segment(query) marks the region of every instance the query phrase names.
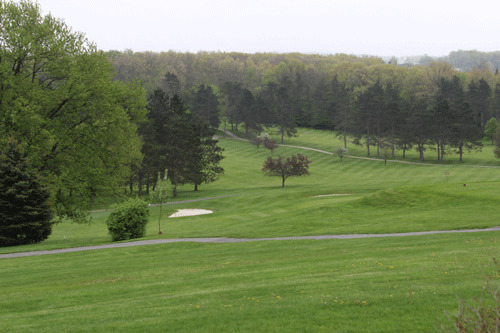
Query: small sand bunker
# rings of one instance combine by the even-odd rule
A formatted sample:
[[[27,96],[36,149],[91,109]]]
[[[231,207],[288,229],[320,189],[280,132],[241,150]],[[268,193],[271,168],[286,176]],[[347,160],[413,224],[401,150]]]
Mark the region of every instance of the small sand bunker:
[[[192,216],[203,215],[207,214],[211,214],[214,212],[210,210],[200,209],[178,209],[177,212],[169,216],[169,218],[179,217]]]
[[[352,195],[350,194],[328,194],[324,195],[318,195],[313,197],[326,197],[339,196],[343,196]]]

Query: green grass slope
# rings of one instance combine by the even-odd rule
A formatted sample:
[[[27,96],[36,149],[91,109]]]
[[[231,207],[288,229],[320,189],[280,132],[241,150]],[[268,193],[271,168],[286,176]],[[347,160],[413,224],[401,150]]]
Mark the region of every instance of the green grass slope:
[[[56,331],[113,332],[174,332],[257,331],[282,332],[298,331],[311,332],[432,332],[445,317],[442,310],[457,311],[457,296],[467,299],[480,295],[485,275],[493,272],[492,259],[500,254],[500,232],[473,233],[343,240],[299,241],[276,241],[224,244],[203,244],[181,243],[90,251],[0,260],[0,332],[52,332]],[[273,156],[305,153],[312,160],[310,177],[290,178],[282,189],[280,179],[264,176],[260,170],[269,151],[236,140],[220,139],[226,156],[222,163],[227,172],[218,182],[202,186],[197,193],[189,186],[181,187],[178,199],[169,198],[170,202],[221,196],[221,198],[163,206],[162,235],[158,235],[158,207],[151,207],[152,214],[145,239],[188,237],[232,237],[251,238],[331,234],[377,233],[480,228],[497,226],[500,203],[500,168],[479,166],[497,164],[492,156],[477,155],[477,164],[419,165],[348,158],[342,164],[335,156],[280,146]],[[93,222],[87,226],[64,222],[56,225],[50,239],[40,244],[0,249],[0,253],[37,250],[111,243],[104,223],[109,211],[92,212]],[[316,148],[326,149],[326,131],[301,130],[298,145],[317,142]],[[214,210],[211,215],[170,219],[165,217],[181,208],[198,208]],[[341,196],[316,197],[328,194],[346,194]]]
[[[201,191],[193,192],[191,186],[181,187],[178,199],[169,198],[169,202],[221,196],[223,198],[163,206],[161,223],[163,235],[157,236],[159,207],[151,207],[151,221],[148,226],[147,238],[212,237],[236,237],[251,238],[306,235],[364,233],[379,233],[476,228],[497,226],[497,209],[500,205],[500,194],[498,190],[500,179],[500,168],[468,165],[419,165],[391,162],[385,165],[383,161],[376,161],[350,158],[341,163],[338,158],[321,153],[280,146],[273,156],[287,156],[298,152],[307,154],[313,162],[310,167],[311,176],[287,179],[285,188],[281,188],[281,179],[264,176],[260,170],[269,151],[263,148],[258,149],[248,143],[227,139],[220,139],[226,156],[222,163],[227,173],[216,183],[201,186]],[[46,249],[108,243],[110,239],[105,224],[105,219],[109,212],[101,211],[93,213],[93,222],[89,225],[78,225],[67,222],[56,225],[52,235],[46,242],[26,246],[0,249],[0,253]],[[213,210],[214,214],[187,218],[167,219],[168,215],[181,208],[199,208]],[[329,194],[348,194],[343,196],[315,197]]]
[[[1,260],[0,328],[1,332],[52,332],[57,331],[80,332],[257,332],[430,332],[445,319],[443,310],[457,311],[457,295],[467,299],[480,295],[483,282],[482,274],[492,274],[491,258],[500,250],[500,233],[435,235],[431,236],[324,241],[277,241],[231,244],[167,244]]]

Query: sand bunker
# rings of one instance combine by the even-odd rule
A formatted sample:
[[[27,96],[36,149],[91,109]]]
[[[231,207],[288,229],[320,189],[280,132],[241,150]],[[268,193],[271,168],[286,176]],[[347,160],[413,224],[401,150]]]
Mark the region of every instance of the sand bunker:
[[[177,217],[194,216],[200,215],[211,214],[214,212],[210,210],[200,209],[177,209],[179,210],[175,213],[169,216],[169,218]]]
[[[313,197],[328,197],[337,196],[341,196],[352,195],[350,194],[328,194],[324,195],[318,195]]]

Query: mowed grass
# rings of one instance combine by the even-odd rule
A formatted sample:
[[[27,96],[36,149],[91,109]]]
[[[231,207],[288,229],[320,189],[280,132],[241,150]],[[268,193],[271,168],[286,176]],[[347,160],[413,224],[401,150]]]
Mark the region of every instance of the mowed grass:
[[[191,186],[180,187],[179,198],[168,198],[168,202],[214,197],[222,198],[163,206],[161,224],[163,235],[158,235],[159,207],[152,207],[146,238],[225,237],[251,238],[331,234],[376,233],[483,228],[498,225],[498,208],[500,204],[500,168],[453,164],[449,165],[417,165],[398,163],[347,158],[341,163],[337,157],[325,154],[293,148],[281,147],[274,151],[273,156],[287,156],[299,152],[308,155],[313,162],[310,167],[311,176],[287,179],[285,188],[281,188],[281,180],[276,177],[267,177],[261,173],[262,164],[270,152],[264,148],[259,149],[247,143],[229,139],[220,139],[226,156],[222,163],[227,173],[216,183],[201,186],[200,191],[194,192]],[[110,239],[104,222],[110,211],[99,211],[92,214],[93,220],[90,225],[81,225],[65,222],[56,225],[50,238],[46,241],[38,244],[0,249],[0,253],[37,250],[109,243]],[[199,208],[213,210],[214,214],[195,217],[170,219],[166,217],[182,208]],[[320,197],[316,195],[347,194],[342,196]]]
[[[445,321],[443,309],[456,313],[458,296],[465,299],[480,296],[485,275],[493,272],[492,258],[500,254],[500,232],[475,233],[344,240],[303,241],[277,241],[224,244],[177,243],[0,260],[0,332],[106,331],[185,331],[214,332],[218,331],[391,332],[432,332],[440,321]],[[480,167],[497,164],[493,156],[478,155],[476,164],[420,165],[346,158],[343,163],[334,156],[293,148],[280,147],[273,153],[274,157],[302,153],[312,159],[311,176],[286,180],[286,188],[281,188],[281,179],[264,176],[260,170],[269,151],[236,140],[220,139],[221,145],[226,149],[223,163],[226,173],[218,182],[201,186],[200,191],[194,193],[191,186],[181,186],[178,199],[168,198],[172,205],[163,206],[162,235],[158,235],[158,207],[151,207],[151,218],[145,239],[188,237],[229,237],[252,238],[331,234],[376,233],[480,228],[497,226],[500,203],[500,167]],[[111,243],[104,223],[109,211],[92,212],[93,222],[87,226],[64,222],[56,225],[49,239],[39,244],[0,249],[0,253],[38,250]],[[309,146],[329,150],[320,145],[330,134],[323,131],[301,130],[296,140],[302,139]],[[212,215],[167,219],[168,215],[182,208],[198,208],[214,210]],[[174,201],[216,197],[222,198],[185,203]],[[340,196],[315,197],[326,194],[348,194]]]
[[[298,241],[273,241],[231,244],[168,244],[81,252],[1,260],[0,332],[123,332],[221,332],[429,332],[445,321],[444,310],[456,313],[458,296],[467,300],[480,295],[484,281],[483,273],[495,276],[491,258],[499,254],[500,233],[483,233],[348,240]]]
[[[337,147],[344,147],[343,137],[340,133],[327,130],[320,130],[300,128],[297,135],[292,137],[285,137],[284,142],[285,145],[291,145],[309,147],[323,150],[334,153]],[[483,165],[500,166],[500,160],[494,158],[494,154],[495,146],[488,140],[482,140],[483,147],[479,150],[464,153],[464,158],[461,164],[470,165],[480,164]],[[348,155],[359,157],[367,157],[365,137],[362,137],[359,145],[352,144],[353,138],[348,136],[347,143]],[[395,160],[402,160],[414,162],[420,162],[419,158],[419,154],[416,150],[416,146],[407,150],[405,159],[402,158],[403,152],[399,149],[395,149]],[[459,163],[459,156],[456,149],[448,147],[446,151],[443,164],[448,164]],[[434,146],[427,146],[424,155],[425,163],[430,163],[441,164],[437,159],[437,152]],[[277,142],[281,142],[281,136],[277,133],[277,129],[270,128],[269,131]],[[375,146],[370,146],[370,157],[383,159],[382,154],[377,158],[377,150]],[[244,136],[244,132],[239,131],[239,135]]]

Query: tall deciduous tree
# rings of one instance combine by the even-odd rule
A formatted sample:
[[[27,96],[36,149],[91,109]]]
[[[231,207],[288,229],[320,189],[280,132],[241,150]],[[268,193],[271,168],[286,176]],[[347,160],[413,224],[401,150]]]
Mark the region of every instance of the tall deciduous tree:
[[[38,5],[28,0],[23,0],[17,3],[0,1],[0,142],[10,134],[21,143],[34,166],[50,186],[53,195],[51,199],[58,214],[78,219],[85,216],[81,212],[89,208],[90,198],[117,190],[130,171],[130,164],[135,160],[140,160],[140,140],[137,134],[137,123],[143,121],[146,113],[143,92],[140,86],[113,81],[111,65],[105,55],[101,52],[80,33],[75,33],[61,20],[49,15],[43,16]]]
[[[270,157],[264,162],[262,170],[266,175],[271,176],[276,176],[281,177],[282,181],[282,187],[286,186],[285,185],[285,180],[290,177],[296,177],[309,175],[309,165],[311,162],[307,157],[299,154],[286,158],[285,161],[281,156],[276,159]]]
[[[492,141],[492,144],[494,144],[494,137],[498,129],[499,125],[498,120],[497,122],[496,118],[493,117],[489,119],[485,126],[484,134],[485,138],[486,138]]]
[[[36,243],[44,240],[51,234],[52,228],[52,219],[53,213],[49,205],[48,201],[50,194],[47,188],[41,184],[38,174],[32,170],[25,154],[18,142],[11,137],[7,139],[0,155],[0,246],[9,246],[32,243]]]

